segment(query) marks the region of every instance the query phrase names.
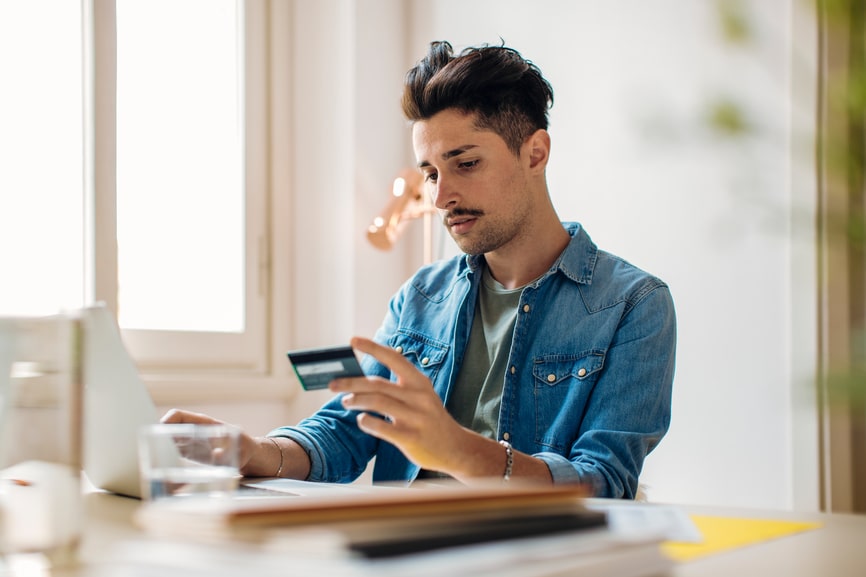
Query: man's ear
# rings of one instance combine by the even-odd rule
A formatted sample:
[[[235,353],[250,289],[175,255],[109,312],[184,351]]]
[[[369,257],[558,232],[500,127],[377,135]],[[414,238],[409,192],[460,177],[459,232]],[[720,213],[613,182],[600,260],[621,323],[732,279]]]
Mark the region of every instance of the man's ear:
[[[543,172],[549,159],[550,147],[550,137],[548,132],[543,129],[538,129],[524,142],[524,148],[528,151],[529,165],[530,169]]]

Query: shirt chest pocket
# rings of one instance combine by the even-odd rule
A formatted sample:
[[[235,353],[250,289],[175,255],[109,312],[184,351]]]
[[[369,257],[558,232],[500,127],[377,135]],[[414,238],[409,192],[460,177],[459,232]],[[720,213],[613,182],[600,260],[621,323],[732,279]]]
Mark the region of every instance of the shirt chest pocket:
[[[599,350],[573,355],[550,355],[536,358],[533,365],[535,428],[535,441],[541,447],[564,454],[572,444],[580,427],[580,416],[584,414],[587,401],[604,365],[605,354]]]
[[[554,355],[537,358],[533,365],[533,376],[537,387],[547,386],[551,387],[574,381],[581,382],[594,381],[597,375],[603,367],[605,355],[600,351],[592,351],[587,353],[572,356],[560,355]]]
[[[448,349],[447,345],[436,343],[407,334],[396,334],[391,341],[391,345],[394,350],[400,353],[420,370],[433,380],[441,369]]]

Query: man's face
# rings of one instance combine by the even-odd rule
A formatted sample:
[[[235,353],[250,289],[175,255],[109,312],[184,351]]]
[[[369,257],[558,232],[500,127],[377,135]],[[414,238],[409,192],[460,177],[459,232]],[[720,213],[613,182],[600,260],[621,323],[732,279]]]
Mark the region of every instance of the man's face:
[[[502,249],[522,234],[522,227],[534,206],[524,171],[527,163],[523,153],[518,158],[508,147],[500,136],[490,130],[478,130],[474,125],[474,116],[452,109],[447,109],[426,120],[416,122],[413,127],[413,143],[418,165],[424,177],[425,187],[443,218],[443,223],[461,250],[469,254],[480,254]]]

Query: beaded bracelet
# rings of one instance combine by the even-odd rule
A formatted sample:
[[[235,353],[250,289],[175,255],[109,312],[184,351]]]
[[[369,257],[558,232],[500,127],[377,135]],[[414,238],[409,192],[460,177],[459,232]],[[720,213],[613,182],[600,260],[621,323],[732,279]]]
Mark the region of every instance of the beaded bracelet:
[[[506,482],[510,480],[512,474],[513,462],[513,452],[511,444],[506,441],[502,440],[498,442],[505,448],[506,454],[506,461],[505,470],[503,476],[503,482]]]

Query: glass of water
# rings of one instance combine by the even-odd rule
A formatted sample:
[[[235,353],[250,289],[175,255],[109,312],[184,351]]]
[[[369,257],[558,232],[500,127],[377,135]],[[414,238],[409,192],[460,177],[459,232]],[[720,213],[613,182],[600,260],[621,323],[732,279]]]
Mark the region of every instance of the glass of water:
[[[240,476],[239,470],[240,430],[230,425],[185,423],[181,424],[154,424],[142,428],[139,438],[139,454],[143,499],[154,500],[170,497],[223,497],[231,495],[238,487]]]

